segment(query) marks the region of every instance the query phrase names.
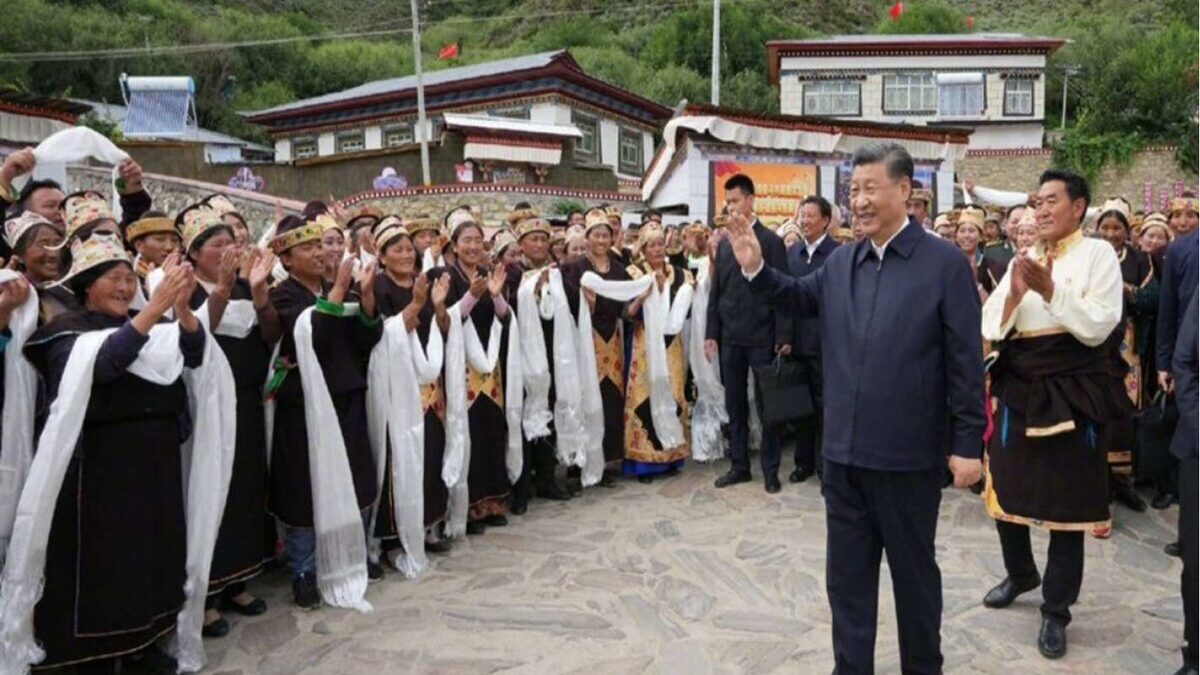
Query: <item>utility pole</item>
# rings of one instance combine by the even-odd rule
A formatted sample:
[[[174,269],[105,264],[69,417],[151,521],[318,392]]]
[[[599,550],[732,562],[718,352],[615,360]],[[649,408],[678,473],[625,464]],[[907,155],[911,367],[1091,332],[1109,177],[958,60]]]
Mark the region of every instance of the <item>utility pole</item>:
[[[1063,68],[1063,96],[1060,128],[1065,129],[1068,93],[1068,84],[1069,76],[1079,72],[1079,68],[1067,66]]]
[[[422,73],[422,62],[421,45],[419,29],[418,0],[411,0],[412,31],[418,111],[418,123],[416,133],[416,137],[420,145],[422,176],[423,186],[431,185],[426,115]]]
[[[711,104],[715,106],[720,105],[720,0],[713,0],[712,56],[711,71]]]

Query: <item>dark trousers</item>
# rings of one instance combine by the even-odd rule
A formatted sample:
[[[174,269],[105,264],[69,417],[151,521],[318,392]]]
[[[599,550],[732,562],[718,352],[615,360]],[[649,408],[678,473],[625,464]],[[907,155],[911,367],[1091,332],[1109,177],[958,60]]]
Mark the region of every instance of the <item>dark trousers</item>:
[[[1200,459],[1193,457],[1181,462],[1180,467],[1179,502],[1180,506],[1179,523],[1179,538],[1183,567],[1181,578],[1181,591],[1184,613],[1184,662],[1196,667],[1198,642],[1197,629],[1198,591],[1197,585],[1198,563],[1197,536],[1197,511],[1200,506],[1200,495],[1198,495],[1198,474],[1200,474]]]
[[[555,435],[548,436],[532,440],[524,439],[523,444],[523,465],[522,472],[517,482],[514,486],[514,494],[528,498],[533,496],[538,489],[544,491],[554,485],[554,478],[556,463],[554,445]]]
[[[795,437],[794,460],[796,469],[803,468],[814,471],[822,468],[819,456],[819,447],[821,436],[823,408],[822,403],[822,377],[820,355],[801,355],[796,358],[804,364],[813,403],[814,415],[795,422]]]
[[[934,545],[941,494],[942,470],[899,472],[871,470],[825,461],[822,488],[827,510],[827,591],[832,612],[832,633],[836,675],[869,675],[873,674],[881,555],[886,553],[894,589],[902,674],[940,674],[943,661],[940,649],[940,625],[942,609],[941,572],[936,561]]]
[[[1064,625],[1071,620],[1070,606],[1077,600],[1081,586],[1084,566],[1084,533],[1080,531],[1051,530],[1045,574],[1042,578],[1043,603],[1041,609],[1043,616],[1061,621]],[[997,520],[997,525],[1005,567],[1008,575],[1015,580],[1026,581],[1036,580],[1038,572],[1032,553],[1029,526]]]
[[[730,431],[730,452],[733,471],[750,473],[748,438],[749,407],[747,394],[748,378],[751,367],[769,364],[774,358],[774,350],[769,347],[748,347],[721,343],[720,353],[722,380],[725,387],[725,399]],[[762,470],[765,476],[778,474],[780,460],[778,428],[764,426],[760,457]]]

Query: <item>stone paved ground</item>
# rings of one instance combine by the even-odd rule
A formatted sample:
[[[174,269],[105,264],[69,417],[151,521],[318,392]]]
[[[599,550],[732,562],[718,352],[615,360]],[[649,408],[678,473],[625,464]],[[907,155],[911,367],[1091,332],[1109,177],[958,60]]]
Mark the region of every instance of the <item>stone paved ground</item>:
[[[211,673],[325,674],[396,673],[492,674],[712,674],[825,673],[831,672],[830,615],[824,592],[824,511],[815,479],[771,497],[756,482],[718,491],[711,482],[727,465],[690,465],[680,476],[646,485],[624,480],[615,490],[594,489],[570,503],[535,502],[527,515],[458,545],[448,557],[434,557],[432,569],[414,582],[393,573],[367,593],[376,610],[367,615],[327,608],[307,613],[292,609],[287,575],[277,572],[253,583],[252,590],[266,596],[272,610],[258,618],[230,617],[234,630],[225,638],[207,641]],[[1162,545],[1174,539],[1176,510],[1135,514],[1120,508],[1111,540],[1087,540],[1084,586],[1069,633],[1070,652],[1055,664],[1040,658],[1035,647],[1038,620],[1036,592],[1001,612],[981,607],[981,596],[1004,575],[995,532],[978,497],[952,489],[943,498],[937,548],[944,579],[945,605],[942,633],[947,673],[1027,674],[1031,673],[1158,674],[1175,672],[1182,625],[1179,589],[1180,562],[1162,554]],[[885,571],[881,589],[877,672],[899,673],[891,587]],[[1037,533],[1033,546],[1043,564],[1046,536]]]

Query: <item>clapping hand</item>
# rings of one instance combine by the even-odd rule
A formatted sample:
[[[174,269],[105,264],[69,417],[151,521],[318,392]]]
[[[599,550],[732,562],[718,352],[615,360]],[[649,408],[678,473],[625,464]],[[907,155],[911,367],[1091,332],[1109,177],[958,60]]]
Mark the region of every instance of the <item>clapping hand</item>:
[[[124,182],[122,194],[129,194],[143,190],[142,183],[143,175],[142,168],[136,161],[131,158],[127,158],[118,165],[118,174]]]
[[[240,251],[234,246],[227,246],[222,252],[219,268],[216,286],[222,294],[227,296],[231,293],[237,278],[241,262]]]
[[[352,280],[353,265],[355,261],[353,258],[346,258],[339,265],[333,286],[328,295],[328,301],[335,303],[343,303],[347,294]]]
[[[372,318],[375,314],[374,280],[377,270],[377,260],[374,259],[361,267],[356,275],[356,280],[359,286],[359,291],[361,302],[361,308],[365,315]],[[356,261],[352,258],[347,260],[352,265]]]
[[[272,252],[261,249],[256,246],[251,246],[249,255],[251,262],[249,280],[252,291],[259,290],[264,293],[267,291],[267,285],[272,276],[276,258]]]
[[[0,329],[6,328],[12,312],[25,303],[29,296],[30,287],[28,281],[22,274],[18,277],[0,284]]]
[[[503,288],[507,278],[506,271],[503,265],[496,264],[492,269],[487,282],[487,286],[489,293],[493,296],[499,296]]]
[[[418,308],[423,307],[428,296],[430,285],[427,276],[423,274],[418,274],[413,284],[412,299],[411,304]]]
[[[483,271],[477,270],[475,278],[471,280],[468,293],[477,299],[481,299],[488,288],[488,278]]]
[[[448,292],[450,279],[448,274],[442,273],[433,284],[432,293],[432,300],[435,308],[443,308]]]
[[[1054,284],[1052,277],[1053,263],[1053,256],[1048,256],[1044,266],[1025,254],[1019,254],[1016,259],[1014,265],[1014,276],[1019,275],[1022,279],[1023,284],[1026,289],[1039,294],[1047,303],[1053,298]]]

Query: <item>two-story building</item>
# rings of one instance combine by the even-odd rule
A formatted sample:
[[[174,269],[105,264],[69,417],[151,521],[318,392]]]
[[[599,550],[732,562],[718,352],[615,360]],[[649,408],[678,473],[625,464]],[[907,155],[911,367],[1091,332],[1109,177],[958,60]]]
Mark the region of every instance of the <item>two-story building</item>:
[[[662,122],[671,116],[671,109],[586,74],[566,50],[555,51],[427,72],[423,80],[433,184],[463,182],[516,182],[635,191],[654,149],[654,137]],[[300,100],[263,110],[241,113],[250,121],[265,126],[275,142],[275,162],[302,165],[317,161],[402,154],[417,147],[417,96],[415,75],[364,83],[351,89]],[[470,173],[460,170],[469,160]]]
[[[1045,107],[1046,63],[1049,55],[1066,43],[1063,39],[1007,34],[955,34],[951,35],[851,35],[799,40],[774,40],[767,42],[768,78],[779,86],[781,114],[917,125],[971,127],[970,149],[1041,148]]]

